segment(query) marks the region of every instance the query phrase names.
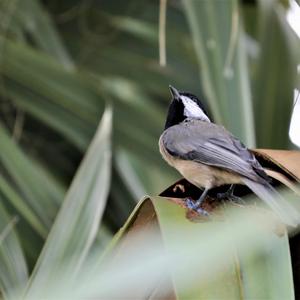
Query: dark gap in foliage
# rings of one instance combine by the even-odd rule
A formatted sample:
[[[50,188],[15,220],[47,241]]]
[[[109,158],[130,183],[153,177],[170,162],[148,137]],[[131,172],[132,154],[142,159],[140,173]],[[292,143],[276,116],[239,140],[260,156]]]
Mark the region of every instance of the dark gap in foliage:
[[[300,299],[300,236],[299,234],[289,239],[290,248],[292,263],[293,276],[294,284],[295,299]]]
[[[23,148],[26,149],[26,153],[41,163],[55,175],[64,185],[68,186],[72,180],[75,173],[82,159],[83,155],[77,148],[62,135],[48,126],[28,115],[26,115],[26,121],[24,124],[23,133],[21,137],[20,143]]]
[[[121,228],[129,216],[136,204],[136,199],[133,198],[130,192],[119,175],[114,166],[113,168],[112,176],[113,180],[112,185],[103,218],[105,224],[109,224],[109,228],[114,232],[115,232]]]

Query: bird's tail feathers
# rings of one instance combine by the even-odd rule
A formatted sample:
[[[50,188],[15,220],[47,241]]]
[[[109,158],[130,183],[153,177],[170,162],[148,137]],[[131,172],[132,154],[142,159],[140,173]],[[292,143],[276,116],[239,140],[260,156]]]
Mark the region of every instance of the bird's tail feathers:
[[[243,178],[244,183],[260,198],[276,213],[285,224],[291,226],[295,227],[300,224],[300,213],[287,201],[267,182],[263,184],[264,183],[259,183],[246,178]]]

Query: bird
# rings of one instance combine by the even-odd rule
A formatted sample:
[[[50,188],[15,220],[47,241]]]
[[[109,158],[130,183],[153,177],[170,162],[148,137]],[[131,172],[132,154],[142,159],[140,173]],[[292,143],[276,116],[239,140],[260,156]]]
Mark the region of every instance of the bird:
[[[169,88],[172,96],[172,100],[169,106],[164,129],[159,139],[159,149],[163,158],[168,164],[176,169],[190,183],[203,190],[202,194],[197,201],[187,198],[186,203],[188,208],[194,210],[203,215],[209,215],[208,212],[200,207],[209,190],[216,187],[224,185],[231,185],[227,195],[233,195],[233,189],[236,184],[241,184],[245,185],[249,188],[271,208],[286,225],[296,227],[300,221],[300,214],[289,202],[282,198],[276,190],[270,183],[270,179],[251,151],[237,138],[222,126],[213,122],[202,102],[198,97],[188,92],[179,91],[170,85]]]

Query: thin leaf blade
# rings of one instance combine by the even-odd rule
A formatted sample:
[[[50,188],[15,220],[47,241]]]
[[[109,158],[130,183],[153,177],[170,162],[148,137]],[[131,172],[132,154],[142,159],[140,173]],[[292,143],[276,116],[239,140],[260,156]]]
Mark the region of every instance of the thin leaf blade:
[[[240,19],[237,1],[233,0],[229,1],[196,1],[183,1],[183,5],[189,22],[199,64],[203,87],[214,115],[217,122],[222,123],[227,129],[231,131],[251,147],[255,145],[254,119],[251,98],[250,84],[248,74],[248,70],[245,51],[243,43],[243,32]]]
[[[24,289],[28,279],[28,272],[26,263],[24,255],[22,250],[17,236],[14,229],[18,219],[17,217],[11,218],[3,205],[0,201],[0,284],[1,294],[7,299],[16,299],[18,293],[20,293]],[[0,199],[2,201],[1,196]]]
[[[82,264],[91,248],[96,236],[105,205],[109,188],[110,176],[111,153],[110,146],[110,138],[112,113],[110,109],[106,109],[96,134],[80,167],[74,179],[61,209],[56,219],[42,252],[31,279],[31,283],[27,293],[28,298],[42,297],[45,292],[47,281],[51,281],[59,270],[61,261],[67,262],[64,267],[65,271],[69,274],[73,276],[80,270]]]

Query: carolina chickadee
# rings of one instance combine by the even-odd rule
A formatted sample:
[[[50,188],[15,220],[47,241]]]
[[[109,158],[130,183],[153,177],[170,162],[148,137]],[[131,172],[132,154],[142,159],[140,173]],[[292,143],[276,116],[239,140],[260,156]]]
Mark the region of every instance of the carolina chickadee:
[[[285,199],[284,200],[268,182],[268,177],[264,170],[253,154],[235,137],[223,127],[212,123],[200,100],[195,96],[189,93],[177,91],[174,87],[169,86],[173,98],[169,108],[164,130],[159,140],[159,145],[160,151],[163,157],[171,166],[175,168],[190,182],[196,186],[204,190],[201,196],[195,203],[191,200],[187,200],[187,206],[203,214],[207,214],[206,211],[200,208],[201,202],[204,200],[209,189],[226,184],[245,184],[274,210],[284,223],[291,226],[295,226],[299,224],[300,220],[300,215]]]

